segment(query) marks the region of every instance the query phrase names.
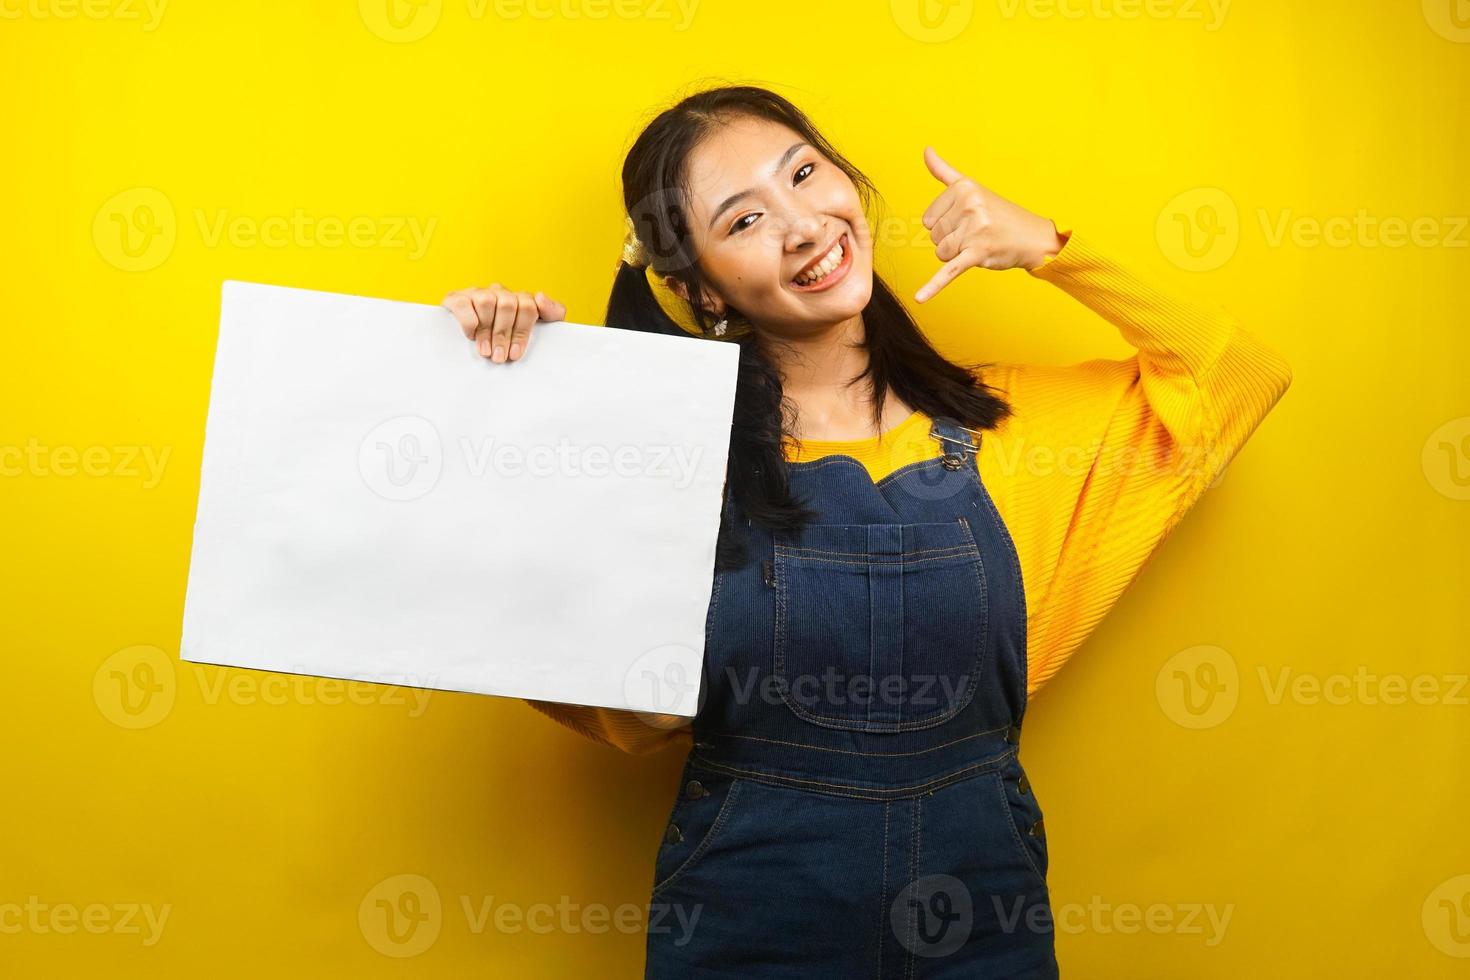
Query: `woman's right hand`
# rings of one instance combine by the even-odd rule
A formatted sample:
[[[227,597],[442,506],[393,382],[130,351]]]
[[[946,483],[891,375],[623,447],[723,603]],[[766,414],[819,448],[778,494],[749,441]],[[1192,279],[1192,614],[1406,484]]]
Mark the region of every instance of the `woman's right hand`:
[[[497,282],[483,288],[473,287],[449,293],[442,304],[454,314],[468,340],[475,343],[479,354],[490,358],[496,363],[520,359],[528,346],[532,328],[536,322],[563,320],[566,314],[565,306],[540,292],[533,293],[510,291]]]

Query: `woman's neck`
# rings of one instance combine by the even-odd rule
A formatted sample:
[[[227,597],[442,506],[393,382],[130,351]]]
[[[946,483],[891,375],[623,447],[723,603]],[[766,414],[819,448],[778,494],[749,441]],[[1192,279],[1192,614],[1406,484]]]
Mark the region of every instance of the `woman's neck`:
[[[870,438],[887,431],[911,415],[913,410],[890,389],[886,396],[881,427],[875,428],[873,423],[872,388],[867,380],[855,385],[847,384],[867,368],[868,353],[862,345],[864,334],[863,317],[859,314],[815,334],[797,338],[783,338],[771,346],[782,378],[784,395],[797,409],[795,436],[801,440],[848,440]]]

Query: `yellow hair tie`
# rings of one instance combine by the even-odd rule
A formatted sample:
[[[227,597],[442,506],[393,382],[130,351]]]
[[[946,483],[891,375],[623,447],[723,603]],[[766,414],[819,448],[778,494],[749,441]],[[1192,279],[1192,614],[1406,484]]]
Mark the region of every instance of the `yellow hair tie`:
[[[706,333],[700,329],[693,316],[690,304],[669,288],[662,275],[656,272],[652,266],[649,253],[637,237],[635,227],[630,217],[625,217],[626,230],[622,253],[622,261],[633,267],[642,269],[652,292],[660,307],[668,317],[687,333],[697,337],[715,337],[727,339],[742,335],[744,330],[727,328]]]

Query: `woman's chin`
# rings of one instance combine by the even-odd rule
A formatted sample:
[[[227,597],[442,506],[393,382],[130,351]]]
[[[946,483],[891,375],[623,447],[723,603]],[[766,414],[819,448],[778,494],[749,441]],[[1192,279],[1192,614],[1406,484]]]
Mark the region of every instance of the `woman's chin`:
[[[849,294],[839,297],[833,297],[833,302],[818,309],[806,309],[804,319],[813,325],[830,326],[850,320],[861,315],[866,308],[871,297],[871,289],[865,289],[860,292],[856,290]]]
[[[835,297],[842,309],[837,313],[844,318],[858,315],[866,308],[871,300],[873,289],[873,278],[871,270],[861,273],[855,270],[848,283],[842,284],[848,287]]]

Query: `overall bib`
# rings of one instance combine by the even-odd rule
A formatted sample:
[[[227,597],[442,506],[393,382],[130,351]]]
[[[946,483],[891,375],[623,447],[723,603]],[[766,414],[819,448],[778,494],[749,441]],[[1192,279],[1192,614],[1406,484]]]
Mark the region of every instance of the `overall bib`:
[[[704,698],[693,724],[694,741],[656,861],[648,924],[646,978],[907,980],[911,978],[1057,977],[1041,808],[1017,757],[1026,697],[1025,603],[1016,549],[977,471],[977,445],[953,419],[937,418],[930,429],[945,455],[908,465],[875,483],[857,459],[834,455],[790,465],[793,493],[821,515],[799,532],[771,534],[739,518],[752,559],[741,569],[716,574],[708,616]]]

